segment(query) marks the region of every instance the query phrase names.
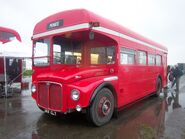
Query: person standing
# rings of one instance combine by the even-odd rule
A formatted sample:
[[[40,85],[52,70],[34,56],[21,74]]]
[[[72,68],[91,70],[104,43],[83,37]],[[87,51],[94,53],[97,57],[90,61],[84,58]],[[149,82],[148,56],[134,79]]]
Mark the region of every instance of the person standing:
[[[175,84],[176,84],[176,90],[179,91],[179,86],[180,78],[183,74],[183,73],[176,64],[174,71],[173,72],[174,79],[175,78],[172,83],[172,87],[171,87],[172,89]]]
[[[168,88],[171,88],[172,86],[173,81],[175,80],[173,75],[174,69],[174,67],[170,67],[169,70],[167,78],[168,78]]]

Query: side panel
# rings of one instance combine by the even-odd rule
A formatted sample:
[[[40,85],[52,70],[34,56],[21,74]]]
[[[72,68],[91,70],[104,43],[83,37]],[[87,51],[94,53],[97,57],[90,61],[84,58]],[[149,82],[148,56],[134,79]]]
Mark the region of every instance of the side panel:
[[[120,65],[119,72],[119,86],[120,96],[118,97],[120,101],[120,105],[124,105],[133,101],[137,98],[140,92],[141,92],[140,89],[139,85],[140,85],[143,77],[138,77],[138,72],[136,66],[130,66],[124,65]]]
[[[128,43],[127,41],[123,41],[121,47],[125,47],[136,51],[137,53],[137,50],[141,50],[146,52],[146,65],[142,65],[138,64],[138,57],[136,53],[135,58],[135,64],[119,64],[119,72],[118,70],[119,80],[118,84],[119,88],[119,94],[118,98],[119,106],[122,106],[131,103],[156,91],[156,81],[158,76],[161,76],[162,80],[163,86],[164,87],[166,83],[167,65],[166,60],[167,62],[167,54],[165,55],[161,52],[156,52],[156,50],[152,49],[148,49],[141,45]],[[156,63],[153,65],[149,65],[148,62],[148,54],[156,55],[157,54],[161,56],[162,56],[162,61],[161,66],[157,66]],[[120,61],[119,59],[118,62]]]
[[[132,66],[128,66],[124,65],[126,66],[120,66],[119,73],[119,88],[120,94],[119,98],[120,100],[120,104],[123,105],[130,103],[145,96],[146,95],[154,89],[154,81],[153,77],[152,79],[148,78],[149,72],[150,72],[147,67],[148,66],[136,66],[138,65]],[[148,80],[150,79],[150,81]]]
[[[149,82],[149,78],[150,72],[147,65],[138,65],[137,63],[138,61],[137,56],[138,58],[137,52],[138,48],[140,51],[142,47],[134,43],[129,42],[124,40],[124,41],[122,40],[121,48],[127,48],[134,51],[135,55],[134,56],[134,62],[129,64],[130,63],[126,64],[119,64],[119,88],[120,96],[117,98],[119,98],[120,106],[122,106],[132,102],[144,96],[145,96],[148,91],[151,91],[151,87]],[[123,56],[122,58],[123,62],[125,60]],[[126,61],[130,58],[128,56]],[[120,63],[120,60],[118,60],[119,62]],[[129,55],[129,50],[128,53]],[[120,56],[119,59],[121,58]],[[133,56],[133,53],[132,54]]]
[[[147,91],[146,94],[146,95],[155,91],[156,89],[156,81],[157,77],[159,74],[157,69],[156,66],[148,66],[147,69],[147,75],[148,73],[147,79],[148,77],[147,86],[148,90],[145,91]]]

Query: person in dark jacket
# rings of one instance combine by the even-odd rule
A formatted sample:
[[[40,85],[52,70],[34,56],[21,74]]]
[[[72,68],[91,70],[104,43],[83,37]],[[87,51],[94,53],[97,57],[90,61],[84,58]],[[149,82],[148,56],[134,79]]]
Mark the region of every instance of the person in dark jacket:
[[[172,67],[169,72],[169,73],[168,77],[169,81],[173,82],[174,78],[173,74],[174,72],[174,67]]]
[[[175,84],[176,84],[176,90],[179,91],[179,84],[180,78],[183,74],[181,70],[180,70],[178,66],[175,66],[175,68],[173,72],[173,75],[175,79],[173,80],[172,85],[172,89]]]

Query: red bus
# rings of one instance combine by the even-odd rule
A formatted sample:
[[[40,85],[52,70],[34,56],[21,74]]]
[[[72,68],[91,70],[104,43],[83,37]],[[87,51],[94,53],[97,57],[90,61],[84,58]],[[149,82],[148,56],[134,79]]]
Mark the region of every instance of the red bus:
[[[86,112],[88,118],[97,126],[103,125],[110,120],[114,112],[116,112],[121,108],[140,99],[153,93],[159,95],[162,88],[166,86],[167,78],[167,48],[161,45],[143,37],[131,31],[124,27],[84,9],[76,9],[57,13],[48,17],[37,23],[34,29],[32,38],[33,42],[33,68],[34,72],[32,78],[32,96],[36,101],[39,108],[50,114],[55,114],[58,112],[66,114],[75,111]]]
[[[8,78],[7,80],[9,83],[14,82],[21,82],[22,76],[18,76],[21,74],[22,70],[22,60],[14,58],[9,57],[7,58],[6,59],[6,66],[7,78]],[[21,43],[21,38],[18,32],[12,29],[3,27],[0,27],[0,42],[2,43],[6,43],[16,39],[20,41]],[[1,87],[2,87],[1,83],[2,85],[4,81],[4,62],[3,57],[0,57],[0,83]],[[1,89],[3,88],[0,88]]]
[[[20,36],[18,32],[12,29],[3,27],[0,27],[0,42],[5,43],[13,40],[16,39],[20,41],[21,41],[21,40]]]

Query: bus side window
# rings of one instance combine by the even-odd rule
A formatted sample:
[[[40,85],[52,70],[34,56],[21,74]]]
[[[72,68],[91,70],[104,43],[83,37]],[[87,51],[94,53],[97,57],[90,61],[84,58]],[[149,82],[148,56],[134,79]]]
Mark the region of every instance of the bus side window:
[[[155,65],[155,55],[153,54],[148,54],[148,65],[152,66]]]
[[[138,51],[137,54],[138,60],[138,64],[142,65],[146,65],[146,52],[142,51]]]
[[[160,55],[156,55],[156,64],[157,66],[161,66],[162,61],[161,63],[161,61],[162,59]]]
[[[120,51],[120,64],[134,64],[135,62],[135,51],[131,49],[125,48],[121,48]]]

